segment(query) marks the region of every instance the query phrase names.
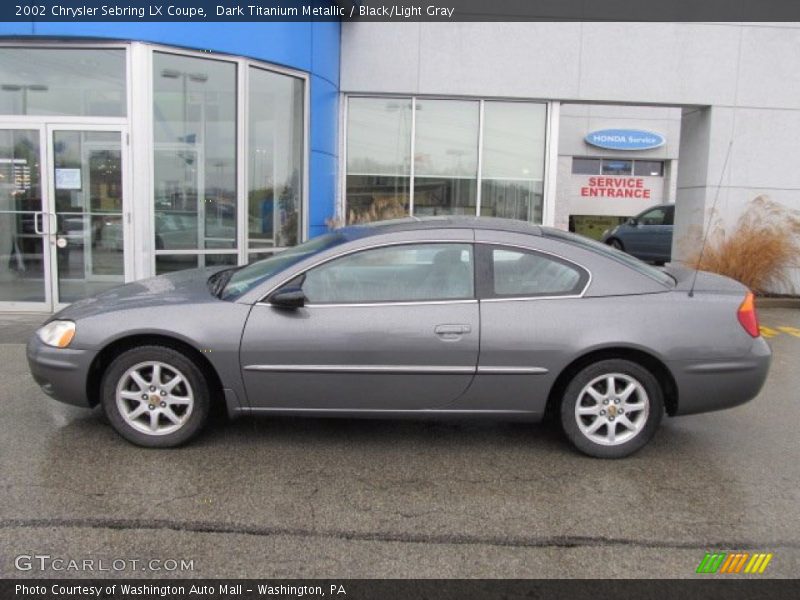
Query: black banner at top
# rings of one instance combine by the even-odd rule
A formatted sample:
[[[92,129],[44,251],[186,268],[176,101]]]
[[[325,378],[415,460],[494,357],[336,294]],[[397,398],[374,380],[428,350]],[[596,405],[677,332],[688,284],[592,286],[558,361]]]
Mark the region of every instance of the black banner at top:
[[[672,22],[711,21],[741,22],[800,21],[800,2],[793,0],[425,0],[329,0],[278,0],[4,0],[0,6],[0,21],[15,22],[66,22],[70,21],[165,22],[369,21],[417,22],[430,21],[666,21]]]

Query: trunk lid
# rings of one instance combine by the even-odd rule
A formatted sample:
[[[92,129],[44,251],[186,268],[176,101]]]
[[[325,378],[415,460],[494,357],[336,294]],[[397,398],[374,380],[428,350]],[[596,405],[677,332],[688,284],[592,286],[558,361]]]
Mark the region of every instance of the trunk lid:
[[[695,292],[731,294],[743,295],[748,291],[747,287],[735,280],[725,276],[699,270],[694,287]],[[676,280],[676,284],[675,291],[684,291],[688,292],[692,287],[692,283],[695,275],[695,270],[683,266],[675,265],[668,265],[663,269]]]

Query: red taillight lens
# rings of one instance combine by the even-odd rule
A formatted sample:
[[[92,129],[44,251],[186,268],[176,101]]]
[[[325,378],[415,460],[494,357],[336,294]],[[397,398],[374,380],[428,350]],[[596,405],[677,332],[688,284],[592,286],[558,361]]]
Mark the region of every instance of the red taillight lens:
[[[745,297],[738,310],[737,316],[740,323],[747,333],[754,338],[759,337],[760,334],[758,320],[754,300],[754,296],[752,292],[748,292]]]

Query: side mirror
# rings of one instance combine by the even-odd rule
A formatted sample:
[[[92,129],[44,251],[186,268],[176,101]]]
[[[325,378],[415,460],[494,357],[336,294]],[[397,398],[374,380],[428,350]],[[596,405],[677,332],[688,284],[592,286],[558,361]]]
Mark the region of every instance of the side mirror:
[[[306,299],[305,295],[300,287],[288,287],[280,290],[270,296],[269,300],[270,304],[278,308],[293,309],[299,308],[304,306]]]
[[[635,227],[639,224],[636,218],[632,217],[628,219],[627,224],[630,226]]]

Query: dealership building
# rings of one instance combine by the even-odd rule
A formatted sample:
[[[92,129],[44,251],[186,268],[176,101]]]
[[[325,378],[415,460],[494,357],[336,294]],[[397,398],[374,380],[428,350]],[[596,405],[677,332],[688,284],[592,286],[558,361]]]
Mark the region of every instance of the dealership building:
[[[791,209],[800,209],[800,171],[794,163],[800,137],[800,25],[791,23],[399,23],[357,22],[183,23],[0,23],[0,311],[49,311],[120,283],[198,266],[245,264],[317,235],[338,224],[412,215],[482,215],[527,220],[598,237],[604,229],[660,203],[674,204],[674,260],[695,249],[716,202],[712,223],[732,225],[752,199],[763,194]]]

